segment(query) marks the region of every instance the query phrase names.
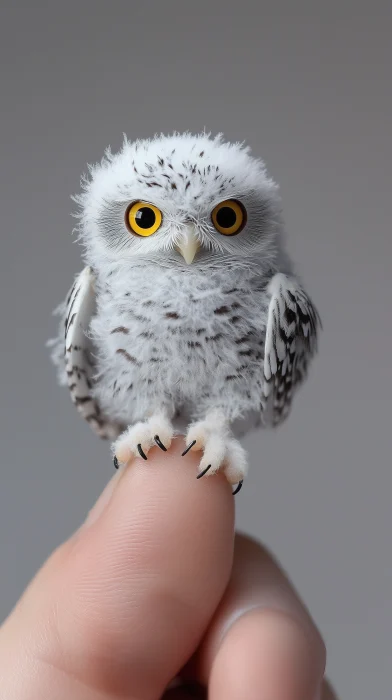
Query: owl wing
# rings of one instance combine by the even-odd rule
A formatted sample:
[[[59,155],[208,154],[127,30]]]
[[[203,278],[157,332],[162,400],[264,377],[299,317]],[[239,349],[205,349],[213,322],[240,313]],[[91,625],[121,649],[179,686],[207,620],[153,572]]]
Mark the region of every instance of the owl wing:
[[[80,414],[90,425],[93,430],[102,438],[115,438],[119,433],[118,427],[110,423],[102,414],[99,406],[92,395],[95,378],[95,364],[92,344],[88,334],[91,319],[94,314],[96,303],[94,285],[95,279],[91,267],[86,267],[76,278],[63,308],[64,312],[64,340],[65,378],[73,402]]]
[[[276,426],[284,421],[290,411],[294,392],[304,380],[307,374],[309,363],[317,351],[318,332],[321,327],[320,317],[312,302],[305,292],[294,278],[278,272],[271,280],[268,286],[268,292],[270,297],[266,330],[262,395],[262,421]]]

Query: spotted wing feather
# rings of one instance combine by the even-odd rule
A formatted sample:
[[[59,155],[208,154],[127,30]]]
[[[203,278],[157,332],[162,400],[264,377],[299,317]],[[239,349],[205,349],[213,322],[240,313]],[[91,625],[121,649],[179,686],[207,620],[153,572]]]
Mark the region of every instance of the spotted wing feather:
[[[65,361],[66,379],[73,403],[81,415],[101,438],[113,438],[117,436],[119,430],[107,420],[101,413],[99,406],[92,396],[92,391],[94,383],[94,360],[93,349],[88,334],[89,325],[95,309],[94,275],[90,267],[86,267],[77,277],[67,298],[66,305],[64,336],[65,346]]]
[[[264,366],[264,378],[262,392],[262,417],[264,421],[275,426],[283,422],[290,412],[294,392],[305,379],[308,371],[309,363],[317,351],[318,332],[321,326],[319,315],[311,300],[295,279],[287,275],[279,273],[272,278],[268,288],[270,299],[266,332]]]

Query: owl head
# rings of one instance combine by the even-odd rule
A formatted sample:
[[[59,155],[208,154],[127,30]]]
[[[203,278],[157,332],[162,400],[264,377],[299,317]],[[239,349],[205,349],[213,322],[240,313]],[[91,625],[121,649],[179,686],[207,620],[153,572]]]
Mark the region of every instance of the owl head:
[[[126,263],[137,258],[156,262],[161,265],[202,267],[226,265],[268,265],[272,263],[279,247],[279,238],[282,231],[281,207],[277,184],[267,175],[263,161],[251,156],[248,148],[238,143],[226,143],[221,136],[181,134],[176,133],[170,136],[157,136],[152,139],[129,142],[126,137],[119,153],[113,155],[109,148],[100,163],[89,168],[89,175],[82,180],[83,192],[75,198],[80,207],[79,237],[85,248],[87,261],[97,267],[105,262]]]

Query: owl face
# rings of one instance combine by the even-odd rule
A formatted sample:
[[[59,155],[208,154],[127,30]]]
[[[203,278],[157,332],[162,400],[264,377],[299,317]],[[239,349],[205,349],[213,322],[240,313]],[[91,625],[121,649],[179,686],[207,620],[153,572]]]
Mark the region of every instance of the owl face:
[[[267,176],[263,162],[250,156],[249,150],[241,145],[224,142],[221,136],[211,138],[207,135],[176,134],[168,137],[160,137],[131,143],[125,139],[121,152],[113,156],[109,150],[100,164],[90,168],[90,178],[85,180],[83,193],[75,198],[81,208],[79,233],[90,259],[127,262],[136,258],[156,261],[160,264],[204,266],[233,263],[246,264],[273,256],[281,229],[280,202],[277,185]]]

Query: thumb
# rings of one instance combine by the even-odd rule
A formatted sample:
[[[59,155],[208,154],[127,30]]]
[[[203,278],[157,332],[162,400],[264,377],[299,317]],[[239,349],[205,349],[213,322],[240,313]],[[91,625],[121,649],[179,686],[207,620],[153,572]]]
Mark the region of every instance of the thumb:
[[[79,531],[55,552],[38,574],[0,632],[0,667],[8,657],[6,670],[18,663],[18,675],[23,683],[28,673],[38,685],[34,695],[31,684],[29,697],[50,696],[51,686],[45,686],[45,694],[39,684],[44,677],[47,684],[56,684],[56,698],[63,699],[57,684],[64,682],[64,697],[86,698],[86,687],[95,692],[90,698],[128,696],[157,699],[195,650],[222,595],[228,580],[232,561],[234,508],[231,490],[224,477],[219,475],[197,481],[195,455],[180,458],[181,446],[177,440],[165,456],[152,449],[147,463],[138,460],[114,477]],[[14,690],[5,697],[20,697]],[[36,673],[37,665],[42,669],[41,675]]]

